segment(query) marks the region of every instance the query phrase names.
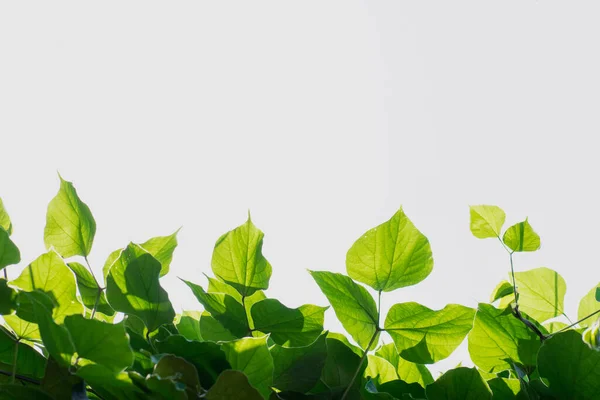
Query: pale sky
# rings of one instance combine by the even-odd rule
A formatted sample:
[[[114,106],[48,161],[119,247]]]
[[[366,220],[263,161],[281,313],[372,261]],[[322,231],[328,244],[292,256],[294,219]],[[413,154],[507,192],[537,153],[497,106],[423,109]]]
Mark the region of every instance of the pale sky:
[[[431,242],[435,262],[432,274],[422,284],[383,295],[383,311],[398,302],[416,301],[436,310],[451,302],[476,307],[509,272],[508,257],[497,241],[474,239],[469,230],[468,204],[496,204],[507,211],[507,227],[527,217],[543,240],[540,252],[516,257],[516,271],[544,266],[557,270],[567,281],[566,313],[575,319],[578,300],[600,280],[597,256],[600,195],[598,191],[600,80],[598,3],[545,1],[457,2],[346,1],[116,2],[1,2],[0,13],[0,195],[14,222],[13,240],[21,249],[23,264],[8,269],[11,277],[45,250],[43,240],[46,206],[60,187],[56,171],[75,184],[82,199],[90,206],[98,227],[90,260],[98,276],[108,253],[129,243],[171,233],[183,224],[170,274],[161,281],[177,310],[201,308],[178,276],[205,285],[214,243],[221,234],[244,222],[249,208],[256,225],[265,232],[264,253],[274,268],[268,295],[294,307],[305,303],[328,304],[306,269],[345,272],[345,252],[362,233],[390,218],[400,206]],[[455,355],[431,369],[438,372],[466,360],[466,341]],[[332,311],[327,311],[325,328],[342,331]]]

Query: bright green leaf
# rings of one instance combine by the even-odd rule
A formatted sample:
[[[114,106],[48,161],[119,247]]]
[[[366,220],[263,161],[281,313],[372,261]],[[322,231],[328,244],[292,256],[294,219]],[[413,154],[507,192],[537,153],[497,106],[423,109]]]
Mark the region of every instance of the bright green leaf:
[[[135,244],[131,244],[121,252],[119,257],[111,267],[107,279],[107,299],[112,308],[123,313],[135,315],[143,321],[149,332],[153,332],[164,324],[172,323],[175,314],[167,293],[159,284],[159,274],[162,266],[154,257]]]
[[[194,340],[203,341],[200,329],[200,318],[202,313],[199,311],[183,311],[181,315],[176,315],[174,323],[179,333],[189,340]]]
[[[554,321],[556,322],[547,322],[543,324],[543,326],[548,332],[549,333],[555,333],[567,327],[568,326],[566,323],[558,321]]]
[[[262,254],[263,238],[264,234],[254,225],[249,217],[246,223],[223,235],[217,241],[213,253],[211,265],[214,273],[217,277],[232,286],[243,296],[251,296],[255,291],[267,289],[272,271],[271,265]]]
[[[538,366],[540,376],[548,380],[550,389],[558,398],[566,400],[573,399],[600,399],[600,352],[591,349],[581,340],[581,335],[574,331],[570,330],[555,335],[545,341],[538,354]]]
[[[8,286],[6,279],[0,279],[0,315],[6,315],[11,313],[16,310],[17,306],[16,300],[17,294],[15,290]]]
[[[364,378],[369,378],[378,386],[387,382],[399,379],[395,367],[391,363],[385,359],[374,355],[368,355],[367,367],[363,373]]]
[[[519,308],[533,318],[540,322],[556,317],[562,314],[564,309],[564,299],[566,291],[566,284],[563,278],[556,271],[542,267],[523,272],[515,272],[515,278],[518,292]]]
[[[448,357],[460,344],[471,329],[475,312],[473,309],[459,305],[451,304],[438,311],[433,310],[414,302],[395,304],[389,311],[385,323],[385,328],[392,338],[401,357],[409,361],[422,364],[431,364]]]
[[[9,216],[3,204],[3,202],[1,198],[0,199],[0,228],[4,228],[4,229],[10,236],[12,233],[13,227]]]
[[[269,395],[271,387],[273,383],[273,374],[274,368],[273,359],[269,351],[267,344],[267,335],[259,338],[245,338],[230,342],[223,343],[222,348],[226,355],[228,361],[233,369],[243,372],[248,378],[250,384],[260,392],[265,398]]]
[[[165,275],[169,272],[170,264],[172,260],[174,252],[177,246],[177,236],[179,229],[169,236],[161,236],[152,238],[139,245],[154,257],[161,265],[161,270],[160,275],[161,277]]]
[[[327,357],[326,335],[324,334],[317,338],[314,342],[307,346],[303,347],[286,347],[275,345],[270,349],[274,364],[273,379],[273,387],[283,391],[292,391],[302,393],[309,391],[318,382]]]
[[[505,220],[505,212],[499,207],[491,205],[477,205],[475,206],[470,206],[470,228],[473,235],[478,238],[500,237],[500,233]]]
[[[224,341],[231,341],[239,338],[235,336],[228,330],[218,321],[207,312],[202,312],[200,320],[200,331],[203,339],[207,341],[217,342]]]
[[[222,293],[208,293],[200,286],[185,280],[181,280],[188,285],[197,299],[211,315],[236,337],[244,337],[250,330],[247,323],[245,311],[241,304],[236,301],[233,297]]]
[[[355,242],[348,252],[346,258],[347,274],[353,279],[366,284],[378,291],[391,291],[403,287],[413,285],[423,280],[431,273],[433,266],[433,261],[431,249],[428,239],[417,229],[405,214],[401,208],[390,220],[368,231]]]
[[[461,367],[448,371],[432,384],[426,387],[426,391],[427,399],[432,400],[479,400],[492,399],[492,394],[488,386],[479,373],[475,368],[469,368]]]
[[[493,394],[493,400],[515,400],[518,398],[517,396],[521,390],[521,382],[517,379],[512,379],[497,377],[494,378],[489,380],[488,379],[487,383],[491,390]]]
[[[159,352],[164,353],[169,353],[185,359],[189,362],[194,365],[197,371],[200,383],[204,388],[208,388],[212,386],[221,372],[231,367],[219,345],[211,342],[199,342],[186,340],[182,335],[172,335],[161,341],[156,341],[156,346]]]
[[[52,246],[62,257],[67,258],[77,255],[86,256],[90,253],[95,235],[96,227],[95,221],[88,206],[78,198],[77,192],[72,183],[64,180],[60,177],[61,185],[58,193],[50,202],[47,209],[46,224],[44,232],[44,240],[45,244],[48,249]]]
[[[20,262],[20,252],[16,245],[12,241],[9,237],[9,233],[2,227],[0,227],[0,269],[2,269],[9,265],[16,264]]]
[[[341,274],[322,271],[309,271],[316,282],[331,304],[335,312],[338,319],[342,324],[346,330],[363,349],[365,350],[375,335],[378,335],[377,329],[378,319],[378,315],[376,303],[366,289],[356,283],[350,278]]]
[[[512,250],[516,252],[529,252],[538,250],[540,247],[540,237],[532,228],[527,219],[525,221],[517,223],[506,230],[503,236],[503,242]]]
[[[578,321],[592,314],[600,309],[600,305],[597,299],[598,293],[598,289],[600,289],[600,283],[597,283],[580,301],[578,311]],[[595,320],[594,318],[590,318],[580,322],[579,325],[584,328],[587,328],[593,324]]]
[[[395,346],[392,342],[384,345],[376,351],[376,355],[385,359],[395,367],[399,378],[406,383],[417,383],[421,386],[424,387],[434,381],[430,371],[425,365],[413,363],[402,358],[398,354]]]
[[[25,291],[33,291],[38,290],[44,292],[52,301],[54,307],[52,317],[56,323],[60,324],[67,315],[80,314],[83,312],[83,308],[76,298],[76,283],[73,274],[58,254],[54,251],[50,251],[40,256],[24,269],[19,277],[10,283]]]
[[[111,267],[118,258],[119,258],[120,254],[123,250],[124,249],[119,249],[114,251],[108,256],[108,257],[103,267],[103,274],[105,281],[106,282],[108,275],[109,272]]]
[[[539,337],[526,327],[523,323],[513,316],[510,308],[500,310],[490,305],[482,303],[478,306],[473,328],[468,337],[468,348],[472,361],[485,372],[497,373],[512,368],[512,362],[530,366],[535,365],[535,358],[540,345]]]
[[[18,343],[17,358],[17,373],[26,376],[39,379],[44,376],[44,372],[46,361],[43,356],[30,346],[21,342]],[[14,337],[2,327],[0,327],[0,363],[12,366],[14,361],[14,354],[16,342],[16,338]]]
[[[88,364],[78,369],[76,374],[85,380],[88,385],[89,385],[105,399],[132,400],[139,400],[147,398],[142,390],[137,387],[132,380],[129,374],[124,372],[116,373],[110,369],[98,364]]]
[[[37,342],[42,340],[40,335],[39,328],[36,323],[32,321],[35,320],[34,316],[29,317],[30,321],[24,319],[18,316],[19,315],[4,315],[3,317],[5,322],[19,338],[33,341]],[[21,305],[18,307],[21,308]],[[16,310],[19,312],[19,309]]]
[[[492,303],[499,299],[513,294],[514,290],[513,286],[510,282],[506,281],[501,281],[495,288],[492,293],[490,297],[490,302]]]
[[[66,265],[72,270],[75,275],[78,288],[83,304],[90,310],[96,306],[96,310],[108,316],[114,315],[115,313],[108,303],[104,292],[100,287],[98,283],[86,267],[79,263],[75,262],[71,262]],[[97,304],[96,302],[98,294],[99,296]]]
[[[257,303],[252,307],[251,312],[254,321],[255,329],[261,332],[268,333],[275,343],[291,347],[297,347],[306,346],[314,342],[317,337],[323,332],[324,312],[329,307],[321,307],[313,305],[303,305],[296,309],[292,309],[285,306],[277,300],[273,299],[266,299]]]
[[[133,354],[124,327],[124,323],[112,324],[96,320],[86,319],[80,315],[75,315],[66,317],[64,323],[70,334],[79,359],[78,364],[80,366],[90,363],[100,364],[116,372],[118,372],[132,365],[133,361]]]
[[[206,400],[262,400],[263,396],[253,387],[251,386],[247,377],[242,373],[238,371],[229,370],[222,372],[214,386],[210,389],[206,395]]]

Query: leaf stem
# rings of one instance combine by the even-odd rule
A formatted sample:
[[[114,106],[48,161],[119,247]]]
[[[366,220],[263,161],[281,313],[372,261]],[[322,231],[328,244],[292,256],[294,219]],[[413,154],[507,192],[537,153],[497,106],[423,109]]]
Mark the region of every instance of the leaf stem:
[[[101,296],[103,289],[99,287],[98,287],[94,305],[92,311],[90,318],[90,319],[94,319],[95,314],[99,303],[99,300]]]
[[[6,266],[3,270],[4,278],[6,280],[8,280],[7,272],[7,268]]]
[[[377,312],[378,316],[377,321],[378,327],[380,324],[380,319],[381,311],[380,313],[381,307],[381,298],[382,290],[379,290],[378,293],[378,305]]]
[[[556,332],[549,335],[548,337],[551,337],[557,334],[567,330],[589,318],[599,313],[600,313],[600,309],[596,311],[568,326],[564,328],[563,328]]]
[[[84,259],[88,268],[88,269],[92,276],[95,282],[97,287],[101,287],[100,286],[96,278],[89,262],[87,256],[84,256]]]
[[[17,368],[18,354],[20,339],[17,339],[15,342],[13,360],[11,382],[13,384],[15,383],[15,379],[17,375],[16,372],[17,372]]]
[[[348,386],[344,392],[340,400],[345,400],[356,379],[364,361],[367,358],[368,352],[378,334],[379,334],[380,330],[378,328],[371,338],[369,343],[367,347],[364,351],[363,355],[357,368]]]

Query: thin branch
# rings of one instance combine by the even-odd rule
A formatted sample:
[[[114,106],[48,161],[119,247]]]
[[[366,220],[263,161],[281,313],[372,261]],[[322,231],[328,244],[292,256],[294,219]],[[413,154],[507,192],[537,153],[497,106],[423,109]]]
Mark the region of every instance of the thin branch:
[[[23,375],[17,374],[15,374],[14,377],[19,380],[38,385],[42,384],[41,383],[40,381]],[[0,375],[11,377],[13,376],[13,373],[11,372],[0,370]]]
[[[596,311],[589,315],[562,329],[556,332],[549,335],[548,337],[551,337],[557,334],[565,331],[582,322],[599,313],[600,313],[600,309]]]
[[[15,382],[17,368],[18,354],[20,339],[17,339],[15,342],[12,370],[11,383],[14,384]]]
[[[4,279],[7,280],[8,280],[7,271],[7,267],[6,267],[4,268],[3,269]]]
[[[357,368],[348,386],[344,392],[340,400],[345,400],[356,379],[364,361],[367,358],[368,352],[373,343],[375,339],[378,335],[380,331],[381,330],[377,329],[370,340],[370,341],[367,347],[364,351],[363,355]]]

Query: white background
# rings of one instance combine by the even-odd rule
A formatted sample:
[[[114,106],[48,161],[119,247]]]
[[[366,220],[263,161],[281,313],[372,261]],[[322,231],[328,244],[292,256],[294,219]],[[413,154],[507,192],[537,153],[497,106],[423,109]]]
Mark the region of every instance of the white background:
[[[267,294],[291,306],[328,303],[305,269],[345,272],[345,252],[364,231],[390,218],[400,205],[431,242],[435,260],[434,272],[421,284],[384,295],[383,311],[396,302],[416,301],[435,309],[452,302],[473,306],[487,299],[496,282],[507,278],[508,257],[497,241],[475,239],[469,232],[468,204],[497,204],[507,211],[507,226],[528,217],[542,238],[542,251],[516,258],[517,271],[543,266],[558,270],[568,283],[567,313],[575,319],[578,300],[600,280],[597,253],[599,235],[598,150],[600,75],[598,5],[592,2],[477,1],[399,2],[395,1],[285,2],[74,2],[2,2],[0,15],[0,193],[16,227],[13,239],[21,249],[23,264],[8,269],[11,276],[45,250],[43,243],[46,205],[59,188],[57,170],[74,184],[94,215],[98,226],[91,262],[98,275],[108,253],[129,243],[171,233],[183,224],[170,274],[161,281],[177,310],[201,308],[177,276],[204,284],[214,242],[221,234],[244,222],[249,208],[256,225],[265,232],[264,253],[275,268]],[[431,368],[441,371],[468,357],[464,346],[451,358]],[[326,328],[341,331],[332,311],[326,312]]]

